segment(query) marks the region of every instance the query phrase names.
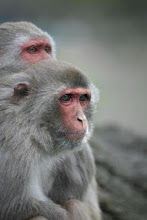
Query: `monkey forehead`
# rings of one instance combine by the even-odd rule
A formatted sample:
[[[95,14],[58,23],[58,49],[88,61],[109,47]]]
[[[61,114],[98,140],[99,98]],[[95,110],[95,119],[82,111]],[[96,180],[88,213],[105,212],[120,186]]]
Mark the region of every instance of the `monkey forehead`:
[[[24,32],[28,31],[26,30],[31,30],[35,32],[42,32],[41,29],[40,30],[37,26],[30,22],[25,21],[21,21],[19,22],[5,22],[0,25],[0,29],[7,30],[14,30],[16,32],[17,30],[21,31],[22,30]]]
[[[14,45],[18,45],[24,47],[22,48],[28,47],[32,45],[41,44],[41,45],[44,44],[54,44],[52,39],[51,36],[49,36],[46,32],[42,33],[38,34],[40,33],[31,33],[29,34],[26,32],[27,33],[23,32],[25,33],[18,32],[20,33],[16,33],[14,38],[13,41]]]
[[[27,74],[32,75],[37,79],[43,80],[43,78],[46,82],[47,83],[51,84],[51,82],[54,82],[59,85],[59,84],[63,85],[64,84],[73,88],[79,87],[88,88],[90,84],[90,82],[87,76],[79,69],[75,67],[71,64],[62,61],[54,60],[46,60],[34,65],[27,70]]]
[[[6,41],[8,42],[4,44],[4,47],[6,47],[7,43],[8,45],[10,41],[14,43],[16,45],[20,45],[27,42],[29,40],[33,38],[35,39],[44,37],[45,38],[51,42],[51,44],[54,44],[54,42],[51,36],[45,32],[44,32],[39,28],[30,22],[25,22],[21,21],[23,22],[7,22],[0,25],[0,38],[1,44]]]
[[[63,89],[61,92],[61,95],[68,94],[73,94],[77,96],[78,96],[84,93],[89,95],[90,97],[91,95],[89,89],[81,88],[65,88],[67,89]]]

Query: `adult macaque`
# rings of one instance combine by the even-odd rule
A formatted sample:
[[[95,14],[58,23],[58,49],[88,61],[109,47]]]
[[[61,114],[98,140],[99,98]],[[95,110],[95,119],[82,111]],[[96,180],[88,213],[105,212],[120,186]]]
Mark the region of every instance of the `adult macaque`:
[[[28,66],[28,65],[39,62],[39,61],[47,59],[55,59],[56,55],[55,54],[55,44],[51,36],[44,32],[36,26],[33,24],[29,22],[7,22],[0,25],[0,72],[2,69],[8,71],[16,70],[20,71]]]
[[[0,220],[24,220],[32,218],[32,220],[44,219],[53,220],[100,220],[100,212],[97,199],[97,193],[95,177],[95,168],[93,156],[90,148],[87,142],[93,129],[92,118],[95,109],[97,96],[97,90],[82,72],[71,65],[63,62],[55,61],[43,61],[22,72],[5,74],[0,75],[0,168]]]

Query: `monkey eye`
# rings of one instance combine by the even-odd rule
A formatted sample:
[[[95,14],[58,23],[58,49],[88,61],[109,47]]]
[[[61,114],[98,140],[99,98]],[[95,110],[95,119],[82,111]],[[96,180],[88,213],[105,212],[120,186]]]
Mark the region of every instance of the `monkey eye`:
[[[88,100],[89,98],[87,94],[84,94],[80,96],[79,100],[83,102],[84,101]]]
[[[72,94],[67,94],[63,95],[60,99],[61,101],[66,102],[70,100],[72,96]]]
[[[29,47],[28,46],[27,51],[28,53],[33,54],[38,52],[38,47],[33,45]]]
[[[51,51],[51,47],[47,45],[46,46],[45,44],[44,49],[47,53],[50,53]]]

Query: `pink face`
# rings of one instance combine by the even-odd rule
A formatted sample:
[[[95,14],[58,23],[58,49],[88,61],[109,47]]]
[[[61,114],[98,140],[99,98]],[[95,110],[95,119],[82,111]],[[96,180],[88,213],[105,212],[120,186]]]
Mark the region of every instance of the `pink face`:
[[[65,89],[65,90],[61,92],[60,101],[60,108],[62,117],[61,118],[63,127],[65,127],[68,132],[66,135],[67,138],[72,140],[75,139],[82,139],[87,131],[88,131],[88,123],[84,112],[87,108],[90,101],[91,95],[90,91],[88,89],[80,88],[73,88],[69,89]]]
[[[49,59],[51,59],[52,55],[52,46],[50,42],[44,38],[39,38],[41,39],[33,39],[22,45],[21,47],[22,53],[21,51],[21,56],[24,61],[31,64],[38,62],[42,60]]]

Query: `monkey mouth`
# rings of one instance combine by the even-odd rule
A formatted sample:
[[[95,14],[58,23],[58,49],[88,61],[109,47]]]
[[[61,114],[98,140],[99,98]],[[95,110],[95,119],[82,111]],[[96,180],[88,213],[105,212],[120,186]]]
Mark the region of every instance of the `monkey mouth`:
[[[86,131],[81,131],[69,132],[61,131],[57,134],[61,137],[64,137],[71,140],[78,140],[83,139],[86,133]]]

